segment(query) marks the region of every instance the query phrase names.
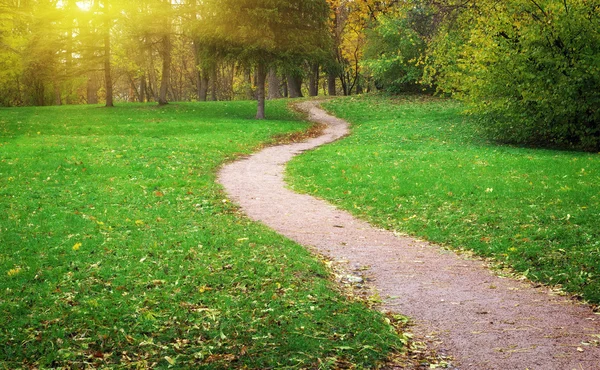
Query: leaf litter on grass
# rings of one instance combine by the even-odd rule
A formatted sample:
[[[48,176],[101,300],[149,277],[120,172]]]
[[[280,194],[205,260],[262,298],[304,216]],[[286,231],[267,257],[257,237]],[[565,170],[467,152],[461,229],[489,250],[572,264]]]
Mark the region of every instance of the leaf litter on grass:
[[[129,103],[112,110],[84,107],[51,107],[0,110],[0,115],[11,114],[0,155],[0,174],[13,180],[0,182],[0,271],[5,271],[1,284],[0,364],[12,368],[83,367],[200,368],[264,368],[332,366],[345,364],[369,368],[403,345],[381,315],[368,309],[361,303],[345,300],[333,288],[326,269],[301,247],[242,217],[214,183],[216,167],[239,152],[247,153],[272,136],[308,127],[286,112],[284,102],[275,103],[272,110],[275,119],[264,123],[251,120],[253,107],[250,103],[176,104],[163,108]],[[35,117],[35,123],[26,120],[21,114]]]

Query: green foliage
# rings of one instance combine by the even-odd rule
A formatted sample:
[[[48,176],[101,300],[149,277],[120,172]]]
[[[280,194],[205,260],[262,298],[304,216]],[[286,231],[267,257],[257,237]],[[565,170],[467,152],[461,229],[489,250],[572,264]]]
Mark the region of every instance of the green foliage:
[[[14,105],[19,103],[18,98],[19,94],[18,77],[22,72],[22,65],[18,50],[19,44],[23,42],[21,35],[14,31],[18,29],[15,24],[15,15],[3,9],[0,13],[0,106]]]
[[[422,59],[426,49],[425,30],[431,22],[431,13],[427,10],[420,7],[416,7],[404,13],[380,15],[374,28],[367,31],[367,43],[365,49],[363,63],[374,77],[377,88],[393,93],[397,93],[421,89],[421,82],[423,74],[423,66]]]
[[[441,48],[436,54],[444,82],[441,86],[455,92],[472,106],[474,112],[481,115],[484,125],[493,138],[503,141],[524,144],[545,145],[592,150],[600,150],[600,4],[596,1],[574,0],[568,1],[546,0],[511,0],[500,2],[492,1],[480,2],[475,10],[465,11],[460,21],[459,36],[454,35],[449,42],[442,41],[447,35],[440,32],[436,46]]]
[[[286,110],[285,101],[270,102],[272,121],[252,121],[253,106],[250,102],[177,104],[162,107],[127,103],[113,109],[85,106],[0,109],[0,326],[0,368],[184,368],[195,369],[320,367],[323,363],[352,364],[360,368],[371,367],[401,344],[382,315],[333,291],[326,268],[305,249],[241,215],[215,182],[215,171],[226,161],[247,153],[275,135],[300,131],[308,126]]]
[[[328,46],[328,37],[326,23],[329,13],[329,9],[325,0],[290,1],[286,0],[211,0],[204,3],[206,16],[198,22],[197,31],[205,45],[214,45],[218,48],[226,50],[228,54],[238,60],[261,61],[270,62],[295,56],[304,56],[321,52]]]
[[[595,303],[600,303],[600,231],[597,224],[600,211],[600,155],[571,152],[526,149],[492,145],[481,141],[474,123],[460,114],[464,106],[453,101],[408,99],[390,100],[378,97],[366,97],[358,99],[339,99],[327,103],[327,108],[352,123],[353,135],[341,141],[305,154],[291,162],[289,176],[295,189],[322,197],[382,227],[407,233],[458,249],[467,248],[517,270],[534,280],[559,285]]]

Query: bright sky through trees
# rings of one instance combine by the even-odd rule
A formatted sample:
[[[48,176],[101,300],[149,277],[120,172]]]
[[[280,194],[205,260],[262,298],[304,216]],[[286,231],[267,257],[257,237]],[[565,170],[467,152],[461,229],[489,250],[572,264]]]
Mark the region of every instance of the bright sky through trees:
[[[88,11],[90,10],[92,6],[92,2],[90,1],[80,1],[76,3],[76,4],[78,8],[84,11]]]

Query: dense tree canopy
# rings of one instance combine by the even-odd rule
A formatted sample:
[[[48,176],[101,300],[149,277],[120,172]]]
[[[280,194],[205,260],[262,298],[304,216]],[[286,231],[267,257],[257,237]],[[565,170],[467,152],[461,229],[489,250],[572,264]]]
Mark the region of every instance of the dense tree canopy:
[[[209,90],[212,99],[256,98],[258,62],[285,62],[301,72],[308,61],[324,58],[329,36],[325,25],[330,11],[325,0],[243,1],[153,0],[128,2],[117,0],[30,0],[24,1],[0,0],[0,61],[2,68],[0,75],[1,105],[36,105],[109,102],[113,91],[115,100],[157,101],[165,105],[168,100],[206,100]]]

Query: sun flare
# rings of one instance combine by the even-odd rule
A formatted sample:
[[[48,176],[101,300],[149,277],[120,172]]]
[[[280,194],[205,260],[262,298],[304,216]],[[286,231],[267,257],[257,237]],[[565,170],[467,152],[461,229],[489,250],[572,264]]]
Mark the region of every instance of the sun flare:
[[[92,2],[90,1],[78,1],[76,4],[78,8],[84,11],[88,11],[90,10],[92,6]]]

